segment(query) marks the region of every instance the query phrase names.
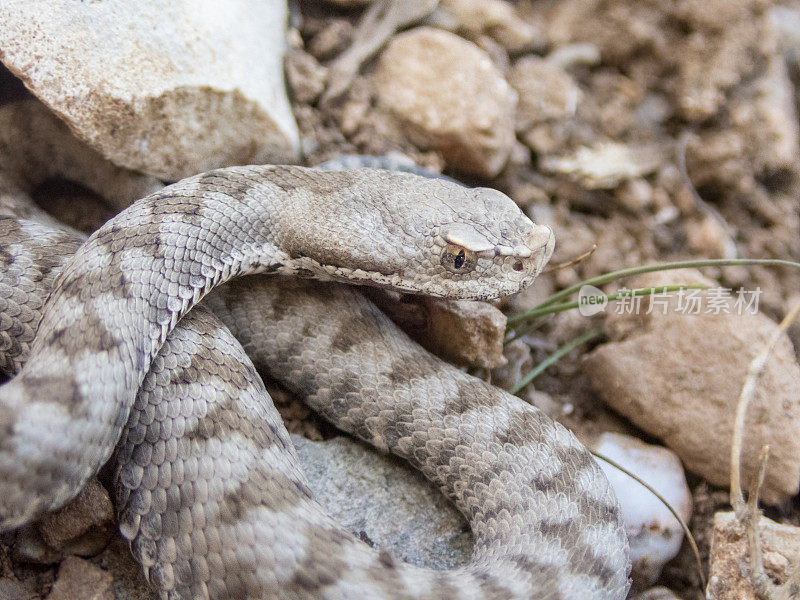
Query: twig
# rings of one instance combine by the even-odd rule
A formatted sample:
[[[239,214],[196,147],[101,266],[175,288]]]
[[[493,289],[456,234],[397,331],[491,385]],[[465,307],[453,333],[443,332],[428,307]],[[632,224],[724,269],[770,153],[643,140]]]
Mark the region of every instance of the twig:
[[[588,259],[597,249],[597,245],[595,243],[590,249],[577,257],[562,263],[549,263],[547,267],[544,269],[543,273],[548,273],[568,268],[576,265]]]
[[[763,372],[770,357],[781,336],[800,313],[800,301],[798,301],[786,315],[763,349],[750,363],[747,376],[742,389],[737,406],[732,437],[731,454],[731,479],[730,502],[738,519],[744,519],[745,509],[741,486],[741,475],[740,468],[743,432],[746,412],[754,394],[758,381]]]
[[[726,244],[726,248],[725,252],[726,258],[736,258],[737,254],[736,244],[733,240],[735,233],[732,228],[717,209],[702,199],[690,178],[686,166],[686,150],[690,135],[688,131],[684,131],[680,137],[676,149],[676,162],[684,185],[689,191],[696,205],[708,216],[720,224],[728,236],[730,244]]]
[[[764,479],[769,455],[769,445],[764,445],[760,453],[759,458],[760,467],[757,478],[749,494],[750,522],[747,528],[749,545],[751,569],[751,580],[754,588],[758,594],[769,596],[770,587],[772,583],[764,572],[763,561],[759,536],[760,512],[758,508],[758,500]]]

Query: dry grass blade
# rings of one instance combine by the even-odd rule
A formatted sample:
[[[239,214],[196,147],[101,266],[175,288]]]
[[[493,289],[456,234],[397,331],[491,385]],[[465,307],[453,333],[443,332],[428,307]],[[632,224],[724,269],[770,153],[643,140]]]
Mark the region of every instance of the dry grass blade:
[[[731,481],[730,502],[738,518],[743,519],[745,515],[745,507],[741,485],[741,473],[740,468],[743,432],[747,409],[753,397],[758,381],[764,370],[767,362],[780,338],[800,313],[800,302],[797,302],[787,314],[762,350],[750,363],[747,376],[742,389],[737,406],[732,437],[731,452]]]

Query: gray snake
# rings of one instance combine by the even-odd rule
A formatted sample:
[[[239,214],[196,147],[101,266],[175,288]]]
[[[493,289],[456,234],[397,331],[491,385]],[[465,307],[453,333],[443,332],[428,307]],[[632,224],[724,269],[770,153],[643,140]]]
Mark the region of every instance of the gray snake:
[[[121,527],[153,582],[169,597],[336,598],[622,598],[627,590],[627,550],[614,496],[587,452],[567,431],[516,399],[430,356],[409,340],[358,293],[338,285],[269,277],[241,278],[211,293],[207,303],[238,336],[248,353],[342,429],[406,459],[438,485],[469,519],[477,540],[472,563],[461,569],[439,572],[412,567],[365,546],[328,519],[311,498],[275,410],[259,400],[266,394],[249,361],[223,327],[206,312],[185,312],[216,285],[238,274],[265,272],[365,283],[442,296],[487,298],[512,293],[532,282],[553,248],[549,230],[532,224],[499,192],[371,170],[326,173],[294,167],[249,167],[220,170],[185,180],[143,199],[105,225],[83,246],[65,244],[64,259],[29,251],[32,228],[44,226],[13,218],[3,219],[3,286],[19,306],[23,286],[7,284],[8,267],[37,267],[39,284],[59,268],[25,367],[0,393],[0,515],[3,529],[14,527],[70,499],[109,456],[116,442]],[[46,246],[59,245],[68,234],[52,232]],[[29,293],[42,304],[41,288]]]

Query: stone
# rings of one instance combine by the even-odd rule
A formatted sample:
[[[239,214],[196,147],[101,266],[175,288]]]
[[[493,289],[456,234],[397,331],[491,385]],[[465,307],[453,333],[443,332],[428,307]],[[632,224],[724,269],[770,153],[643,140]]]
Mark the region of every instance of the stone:
[[[660,586],[649,589],[639,594],[632,596],[630,600],[681,600],[675,593],[667,588]]]
[[[298,157],[298,135],[283,85],[283,59],[287,10],[285,0],[237,0],[223,4],[206,0],[189,5],[162,0],[62,3],[49,0],[10,0],[0,5],[0,60],[83,140],[115,164],[173,181],[209,169],[236,164],[296,161]]]
[[[485,302],[468,300],[434,299],[428,302],[429,346],[434,353],[457,364],[474,366],[482,368],[493,368],[501,366],[506,362],[503,353],[503,342],[505,335],[506,317],[499,309]]]
[[[447,12],[451,19],[455,20],[454,28],[472,38],[482,35],[489,36],[510,52],[518,53],[531,48],[539,36],[539,32],[536,27],[524,21],[517,15],[514,5],[502,0],[440,0],[438,10]]]
[[[633,590],[644,590],[657,580],[664,565],[678,554],[684,535],[681,525],[662,502],[641,484],[603,460],[597,459],[598,464],[605,473],[619,501],[631,549]],[[646,444],[633,437],[614,433],[603,433],[594,445],[594,450],[636,475],[653,488],[674,508],[687,524],[692,514],[692,499],[680,460],[675,454],[666,448]]]
[[[312,103],[320,96],[324,89],[328,71],[310,54],[299,49],[292,49],[287,53],[285,65],[288,83],[296,100],[303,103]]]
[[[520,59],[514,64],[508,75],[508,82],[517,92],[519,100],[516,116],[516,127],[518,132],[523,132],[540,123],[572,117],[575,113],[581,94],[580,89],[565,70],[556,64],[532,55]]]
[[[70,556],[61,563],[56,580],[50,593],[46,600],[114,600],[114,595],[112,589],[112,575],[87,561],[76,557]]]
[[[321,98],[321,104],[326,105],[343,95],[347,91],[364,62],[375,54],[396,32],[417,22],[429,14],[437,4],[437,0],[375,0],[362,15],[353,32],[351,45],[329,64],[328,87]]]
[[[108,493],[96,479],[92,479],[76,498],[58,510],[43,515],[36,523],[23,527],[16,532],[13,547],[16,555],[26,561],[41,564],[52,564],[71,554],[87,557],[99,554],[108,544],[116,531],[113,508]]]
[[[507,364],[503,351],[506,323],[506,316],[496,307],[483,301],[438,299],[388,292],[375,292],[371,290],[366,293],[396,324],[418,343],[431,352],[457,365],[491,369]]]
[[[391,551],[397,557],[416,565],[439,569],[446,569],[466,564],[471,557],[472,545],[471,533],[463,517],[444,497],[439,490],[419,473],[397,458],[381,454],[350,438],[338,437],[322,442],[312,442],[293,434],[292,439],[314,495],[333,518],[360,538],[380,548]]]
[[[9,577],[2,577],[0,580],[0,600],[40,600],[41,596],[29,585]]]
[[[605,328],[610,340],[589,353],[584,365],[592,386],[605,402],[645,431],[659,438],[680,457],[687,469],[722,487],[729,487],[732,428],[739,396],[751,361],[763,348],[778,326],[761,313],[750,314],[745,305],[737,305],[735,297],[720,296],[718,284],[696,273],[683,270],[649,274],[629,283],[632,288],[680,284],[704,284],[711,289],[690,297],[674,295],[669,299],[654,296],[654,305],[644,298],[638,310],[618,312],[620,303],[611,303],[606,309]],[[797,494],[800,480],[800,370],[789,338],[782,334],[759,382],[747,413],[742,450],[742,469],[744,481],[750,481],[758,471],[758,453],[764,444],[770,444],[771,454],[761,498],[767,503],[775,504]]]
[[[113,507],[107,491],[96,479],[92,479],[84,488],[79,495],[63,507],[53,512],[45,514],[38,523],[38,528],[45,543],[54,550],[66,554],[76,554],[82,556],[92,556],[99,553],[105,547],[116,530]]]
[[[610,189],[627,180],[637,178],[654,172],[662,165],[664,157],[662,151],[655,145],[633,146],[607,141],[591,147],[582,146],[573,153],[561,156],[544,156],[540,162],[541,168],[548,172],[564,174],[579,182],[586,189]]]
[[[393,38],[381,55],[373,76],[379,105],[391,113],[403,124],[411,141],[424,149],[434,149],[440,152],[449,166],[462,171],[492,178],[504,167],[515,141],[513,120],[516,103],[516,94],[485,52],[472,43],[448,32],[422,26]]]
[[[161,189],[163,185],[158,179],[114,165],[73,134],[65,123],[39,101],[29,96],[0,106],[0,172],[6,181],[30,194],[50,179],[63,178],[78,183],[102,197],[117,211],[124,209],[136,200]]]
[[[733,512],[719,512],[714,515],[710,554],[709,579],[706,600],[757,600],[750,578],[750,553],[747,532],[744,525],[737,520]],[[789,578],[791,567],[800,564],[800,528],[777,523],[763,516],[759,520],[758,529],[765,571],[778,584],[783,583]],[[787,590],[789,599],[798,597]]]

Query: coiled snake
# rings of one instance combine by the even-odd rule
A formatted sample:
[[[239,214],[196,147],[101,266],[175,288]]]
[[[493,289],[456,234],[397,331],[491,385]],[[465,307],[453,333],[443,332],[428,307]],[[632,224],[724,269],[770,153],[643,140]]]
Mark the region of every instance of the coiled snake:
[[[80,247],[71,235],[16,217],[2,218],[0,294],[3,318],[40,322],[24,368],[0,390],[0,527],[9,530],[69,500],[109,457],[117,441],[117,492],[122,531],[151,579],[165,597],[276,598],[623,598],[627,590],[627,545],[613,494],[586,450],[565,429],[517,399],[432,357],[403,335],[363,297],[346,287],[281,277],[247,277],[211,292],[207,303],[239,337],[247,352],[340,428],[404,458],[435,482],[469,519],[476,541],[473,560],[463,568],[440,572],[411,566],[366,546],[329,519],[310,496],[287,435],[251,364],[229,332],[207,312],[188,310],[215,286],[240,274],[267,273],[360,283],[437,296],[487,298],[516,293],[534,279],[553,251],[550,229],[532,224],[507,197],[493,190],[464,188],[450,182],[367,169],[327,173],[296,167],[225,168],[181,181],[139,201],[110,221]],[[51,281],[54,289],[41,307]]]

